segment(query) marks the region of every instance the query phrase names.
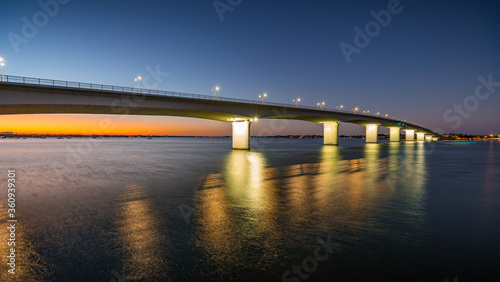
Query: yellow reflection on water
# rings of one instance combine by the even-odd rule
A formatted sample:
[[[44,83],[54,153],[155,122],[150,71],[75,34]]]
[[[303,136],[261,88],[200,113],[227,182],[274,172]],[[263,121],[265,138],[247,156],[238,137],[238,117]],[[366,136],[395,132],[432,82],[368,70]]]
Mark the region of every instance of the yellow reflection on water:
[[[233,188],[229,190],[229,196],[234,204],[248,207],[253,213],[265,207],[262,202],[262,197],[267,196],[263,194],[265,178],[267,176],[264,172],[265,168],[265,161],[261,153],[236,150],[231,152],[227,158],[224,172],[226,186]]]
[[[256,152],[234,150],[228,156],[223,174],[214,174],[206,180],[198,197],[199,209],[198,222],[200,226],[199,233],[199,238],[209,257],[219,265],[234,265],[240,263],[245,263],[245,258],[241,258],[241,252],[246,246],[242,243],[256,240],[268,246],[261,255],[262,268],[270,267],[270,262],[277,259],[282,235],[278,228],[278,206],[276,191],[276,169],[266,168],[266,161],[262,153]]]
[[[0,271],[0,281],[44,281],[53,273],[52,268],[37,251],[33,243],[30,239],[29,229],[26,223],[21,220],[17,223],[15,223],[15,245],[9,246],[8,244],[11,231],[6,228],[10,226],[10,223],[6,223],[8,218],[7,213],[2,212],[0,215],[0,222],[2,222],[0,230],[0,236],[1,240],[0,245],[0,262],[1,266]],[[8,273],[10,259],[6,257],[11,255],[10,248],[15,248],[15,275]],[[3,211],[7,211],[8,207],[3,201],[0,205],[0,209]]]
[[[385,167],[384,159],[380,160],[379,157],[381,144],[366,143],[364,147],[364,158],[366,162],[366,166],[364,178],[365,178],[365,185],[368,189],[375,188],[378,184],[378,179],[380,171],[383,171]]]
[[[197,217],[199,246],[203,246],[209,258],[220,266],[243,263],[247,260],[240,255],[250,249],[267,246],[259,251],[261,267],[266,268],[281,252],[280,247],[287,233],[299,237],[306,233],[308,228],[329,232],[339,224],[351,228],[353,223],[360,224],[374,212],[387,210],[396,190],[401,189],[409,198],[411,208],[421,209],[420,197],[426,181],[425,150],[422,144],[411,143],[403,149],[402,144],[368,144],[362,149],[363,157],[356,159],[344,159],[341,152],[342,148],[335,146],[325,146],[321,149],[318,162],[295,164],[269,168],[264,153],[256,151],[243,151],[235,150],[228,154],[223,173],[209,175],[205,180],[197,197],[199,212]],[[381,157],[381,146],[388,146],[388,157]],[[405,170],[413,172],[402,175]]]
[[[163,276],[166,268],[168,267],[167,262],[163,261],[161,252],[165,244],[165,238],[162,233],[160,227],[161,223],[151,200],[144,190],[144,185],[128,185],[119,198],[121,204],[117,211],[117,232],[119,243],[124,251],[123,270],[115,270],[118,272],[123,272],[126,279],[135,280],[158,278]]]

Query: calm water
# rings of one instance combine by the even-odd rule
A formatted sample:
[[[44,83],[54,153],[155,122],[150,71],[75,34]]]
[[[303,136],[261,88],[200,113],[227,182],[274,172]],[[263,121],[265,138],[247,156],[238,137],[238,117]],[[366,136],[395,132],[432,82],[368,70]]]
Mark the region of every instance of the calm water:
[[[363,140],[340,140],[340,146],[322,146],[322,140],[252,139],[252,151],[232,151],[229,139],[168,138],[160,139],[47,140],[0,140],[1,195],[0,220],[2,226],[7,226],[7,169],[16,169],[18,208],[16,278],[20,281],[182,281],[222,280],[289,281],[441,281],[458,277],[458,281],[500,281],[500,141],[460,144],[433,143],[365,144]],[[0,227],[1,281],[13,280],[6,270],[8,229]]]

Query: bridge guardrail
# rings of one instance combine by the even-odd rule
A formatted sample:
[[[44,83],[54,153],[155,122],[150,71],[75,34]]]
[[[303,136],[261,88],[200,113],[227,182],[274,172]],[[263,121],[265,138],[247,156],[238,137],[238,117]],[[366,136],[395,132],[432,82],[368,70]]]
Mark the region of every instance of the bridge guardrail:
[[[214,97],[210,95],[195,94],[160,90],[145,89],[130,87],[117,86],[97,84],[56,80],[38,78],[26,77],[7,75],[3,75],[2,79],[2,83],[18,84],[57,87],[67,89],[78,89],[100,91],[112,92],[128,94],[137,94],[157,96],[164,96],[186,98],[205,100],[212,100],[250,104],[263,104],[267,106],[290,107],[296,108],[317,110],[317,107],[306,106],[290,104],[269,102],[263,103],[261,101],[255,100],[242,99],[219,96],[214,99]],[[350,113],[370,117],[374,117],[393,121],[397,120],[413,126],[422,127],[422,126],[414,124],[398,119],[389,118],[372,114],[358,113],[355,111],[342,111],[337,109],[321,108],[322,110],[341,113]]]

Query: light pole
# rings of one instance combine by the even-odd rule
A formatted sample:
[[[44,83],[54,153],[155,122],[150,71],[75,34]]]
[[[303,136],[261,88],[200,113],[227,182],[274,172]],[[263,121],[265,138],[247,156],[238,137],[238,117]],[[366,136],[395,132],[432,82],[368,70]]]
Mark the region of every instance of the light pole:
[[[263,93],[265,94],[259,95],[260,96],[258,97],[262,99],[262,104],[264,104],[264,98],[267,97],[267,93]]]
[[[357,107],[353,109],[354,114],[355,113],[359,110],[358,109]]]
[[[136,81],[137,85],[137,93],[139,93],[139,82],[142,78],[143,77],[139,76],[138,77],[134,79]]]
[[[5,65],[4,63],[4,59],[2,58],[0,58],[0,62],[1,74],[1,82],[3,82],[3,66]]]
[[[342,108],[343,109],[344,106],[342,105],[341,105],[337,107],[340,112]]]
[[[322,103],[317,103],[318,106],[320,110],[322,110],[324,105],[325,105],[325,102],[320,102]]]
[[[302,100],[299,98],[295,99],[292,101],[295,102],[296,107],[298,107],[298,103]]]
[[[216,91],[219,91],[220,89],[220,87],[219,86],[215,86],[212,90],[214,93],[214,101],[216,98]]]

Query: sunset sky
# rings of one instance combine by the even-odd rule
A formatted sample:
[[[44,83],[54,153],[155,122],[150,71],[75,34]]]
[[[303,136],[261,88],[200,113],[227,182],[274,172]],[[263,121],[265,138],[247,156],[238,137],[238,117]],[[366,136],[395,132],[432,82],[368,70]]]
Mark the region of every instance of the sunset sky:
[[[56,11],[53,5],[44,8],[36,1],[8,1],[2,4],[0,54],[5,60],[4,74],[134,87],[137,75],[148,76],[157,67],[167,75],[141,83],[140,87],[210,95],[215,84],[221,86],[220,96],[258,100],[258,95],[267,92],[269,101],[287,103],[300,96],[303,105],[312,105],[324,101],[327,107],[334,108],[342,104],[347,109],[358,108],[400,117],[435,130],[476,134],[500,134],[500,87],[495,87],[489,99],[479,101],[477,108],[461,119],[460,127],[449,119],[460,115],[453,108],[463,105],[469,96],[474,96],[479,76],[500,82],[500,39],[498,35],[500,3],[495,1],[400,1],[398,9],[365,47],[361,47],[347,59],[340,47],[342,42],[355,46],[356,26],[363,30],[380,10],[386,10],[393,1],[245,1],[232,6],[226,1],[76,1],[60,0]],[[113,130],[104,134],[226,135],[231,135],[231,124],[213,121],[174,117],[79,115],[13,115],[0,117],[0,130],[24,133],[70,133],[79,134],[98,131],[100,121],[108,118],[113,124]],[[322,134],[322,126],[312,123],[289,121],[276,134]],[[342,123],[339,134],[363,134],[364,127]],[[26,22],[42,21],[46,9],[52,12],[46,23],[26,34]],[[271,121],[260,121],[252,126],[252,135],[258,135]],[[212,3],[223,3],[228,10],[221,14]],[[25,40],[13,42],[14,35]],[[52,0],[42,0],[41,3],[57,3]],[[444,117],[449,109],[448,120]]]

